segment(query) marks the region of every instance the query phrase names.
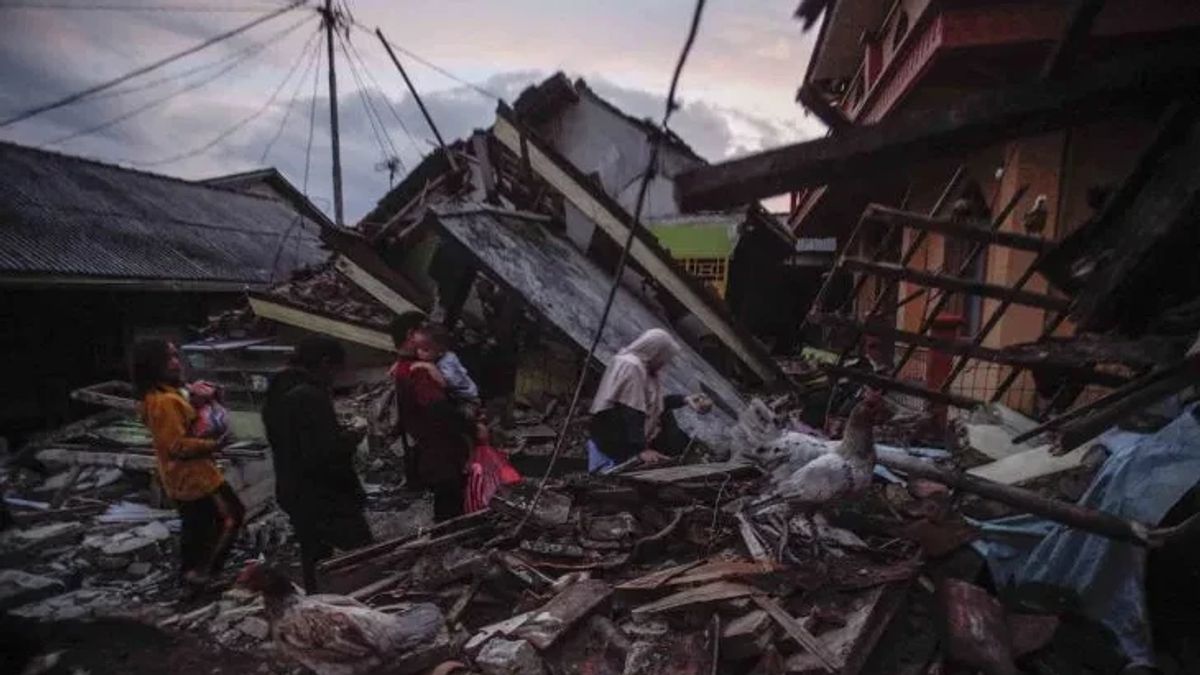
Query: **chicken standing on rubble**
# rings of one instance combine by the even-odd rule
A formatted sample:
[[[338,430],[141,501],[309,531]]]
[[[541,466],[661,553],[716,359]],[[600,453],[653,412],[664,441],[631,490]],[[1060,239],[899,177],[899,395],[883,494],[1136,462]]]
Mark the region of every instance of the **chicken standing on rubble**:
[[[874,426],[888,417],[888,409],[880,395],[871,391],[851,412],[843,438],[833,451],[819,456],[788,475],[782,476],[775,484],[772,500],[780,499],[795,505],[817,508],[823,505],[856,497],[864,493],[870,486],[876,461],[876,450],[874,442]]]
[[[417,647],[432,642],[443,629],[444,619],[440,610],[433,604],[417,604],[397,615],[380,612],[348,597],[332,595],[304,595],[279,571],[252,561],[239,576],[238,585],[263,594],[265,610],[275,646],[318,675],[358,675],[375,672]]]

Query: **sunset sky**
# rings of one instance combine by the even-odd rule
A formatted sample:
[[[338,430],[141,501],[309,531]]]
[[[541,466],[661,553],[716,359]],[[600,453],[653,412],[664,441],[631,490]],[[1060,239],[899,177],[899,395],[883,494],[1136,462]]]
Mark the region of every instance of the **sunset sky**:
[[[107,94],[1,129],[0,138],[192,179],[275,164],[296,184],[303,186],[314,85],[317,95],[307,191],[317,204],[331,213],[327,85],[323,71],[315,78],[318,20],[312,8],[301,8],[117,88],[118,95]],[[351,0],[349,6],[358,24],[382,28],[391,40],[462,78],[511,101],[526,86],[559,71],[586,79],[596,91],[635,116],[657,118],[693,8],[692,0],[590,1],[509,0],[503,3],[474,0]],[[125,73],[253,19],[256,13],[209,11],[232,8],[267,12],[278,0],[53,0],[0,1],[0,118]],[[710,161],[817,135],[822,128],[793,101],[816,33],[803,34],[792,16],[796,2],[756,0],[710,0],[679,91],[683,105],[671,127]],[[351,223],[366,213],[388,188],[388,176],[356,82],[339,47],[339,106],[342,125],[347,219]],[[361,74],[403,162],[412,167],[432,136],[377,39],[358,29],[349,38],[371,77]],[[492,123],[496,102],[402,55],[445,137],[457,137]],[[62,7],[70,4],[119,6],[122,11],[86,11]],[[387,96],[416,141],[410,140],[382,100]],[[129,11],[133,6],[190,7],[193,11]],[[123,116],[129,119],[103,129],[61,140]],[[239,122],[243,125],[218,143],[217,136]],[[55,9],[28,9],[38,3]]]

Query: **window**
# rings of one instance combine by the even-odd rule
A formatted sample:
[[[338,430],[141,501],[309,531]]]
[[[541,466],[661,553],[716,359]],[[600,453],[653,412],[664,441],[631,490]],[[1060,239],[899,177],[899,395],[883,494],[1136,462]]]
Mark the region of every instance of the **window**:
[[[683,266],[685,271],[711,288],[720,296],[724,297],[727,283],[728,261],[723,258],[684,258],[679,261]]]

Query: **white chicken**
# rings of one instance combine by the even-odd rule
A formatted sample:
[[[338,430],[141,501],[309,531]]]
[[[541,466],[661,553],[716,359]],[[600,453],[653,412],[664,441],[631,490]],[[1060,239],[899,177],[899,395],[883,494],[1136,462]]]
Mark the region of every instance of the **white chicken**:
[[[846,426],[844,436],[831,452],[821,454],[789,474],[781,476],[776,473],[775,496],[794,505],[814,510],[822,505],[859,496],[867,490],[871,483],[876,461],[876,451],[874,441],[874,426],[888,415],[886,404],[878,394],[870,393],[852,411]]]
[[[377,671],[412,649],[431,642],[444,628],[444,619],[440,610],[433,604],[417,604],[398,614],[382,613],[348,597],[333,595],[305,595],[285,576],[276,570],[252,561],[239,576],[238,585],[263,595],[266,614],[275,646],[318,675],[361,675]]]

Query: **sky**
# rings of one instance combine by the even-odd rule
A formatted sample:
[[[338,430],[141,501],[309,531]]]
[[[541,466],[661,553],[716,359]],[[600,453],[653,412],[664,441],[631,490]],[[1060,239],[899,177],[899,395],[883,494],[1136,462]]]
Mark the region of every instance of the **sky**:
[[[690,0],[350,0],[350,13],[360,28],[349,29],[347,57],[339,41],[336,55],[346,219],[351,224],[369,211],[389,187],[388,156],[398,156],[403,165],[396,180],[433,147],[433,136],[371,28],[380,27],[392,42],[482,90],[512,102],[522,89],[559,71],[585,79],[597,92],[632,115],[660,120],[666,91],[695,6]],[[0,139],[186,178],[200,178],[275,165],[327,212],[332,214],[329,107],[324,44],[313,8],[304,7],[79,103],[0,128]],[[103,82],[232,29],[283,4],[282,0],[0,0],[0,119]],[[795,0],[709,0],[694,49],[682,76],[672,129],[712,162],[819,135],[823,128],[793,101],[815,38],[792,18]],[[403,54],[399,54],[445,138],[458,138],[492,123],[497,101]],[[119,6],[120,11],[84,11],[69,5]],[[130,7],[167,7],[171,10],[133,11]],[[368,104],[379,113],[374,126]]]

